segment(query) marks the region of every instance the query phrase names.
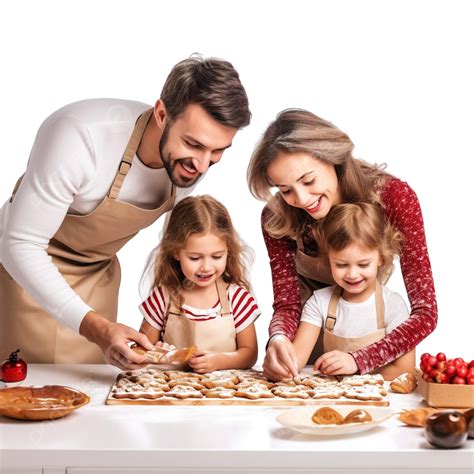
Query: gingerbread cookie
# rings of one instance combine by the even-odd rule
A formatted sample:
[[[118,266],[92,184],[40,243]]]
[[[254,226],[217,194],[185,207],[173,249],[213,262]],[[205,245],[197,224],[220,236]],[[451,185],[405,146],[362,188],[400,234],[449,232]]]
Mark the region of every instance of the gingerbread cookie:
[[[285,398],[297,398],[306,399],[311,398],[308,392],[308,387],[301,385],[297,385],[293,386],[277,386],[271,389],[272,393],[277,396]]]
[[[326,386],[315,387],[309,390],[309,392],[314,399],[338,399],[344,396],[345,390],[335,385],[331,386],[326,385]]]
[[[182,385],[176,385],[165,395],[181,399],[194,398],[202,398],[203,394],[199,391],[190,386]]]
[[[267,380],[259,379],[254,379],[251,378],[247,379],[243,379],[238,385],[239,388],[244,388],[252,386],[260,386],[265,387],[269,389],[276,385],[275,384]]]
[[[176,370],[167,370],[163,372],[165,376],[166,376],[168,380],[173,380],[186,378],[192,378],[196,380],[200,380],[204,378],[204,375],[199,374],[192,372],[188,372]]]
[[[222,387],[213,387],[215,388],[207,389],[203,389],[201,392],[204,396],[208,398],[212,398],[229,399],[234,397],[236,392],[235,390]]]
[[[344,390],[344,396],[351,399],[359,399],[357,400],[367,401],[371,400],[378,401],[382,400],[383,396],[381,394],[379,390],[375,390],[371,388],[368,384],[367,386],[353,386],[348,389]]]
[[[214,388],[219,387],[230,389],[235,389],[237,386],[234,381],[237,380],[234,378],[214,378],[210,380],[206,379],[202,380],[202,384],[207,388],[210,389]]]
[[[251,386],[246,388],[240,388],[238,387],[236,391],[235,396],[251,399],[269,398],[273,398],[276,396],[269,390],[263,386]]]
[[[192,378],[182,378],[184,379],[179,379],[169,380],[168,384],[170,388],[173,388],[177,386],[188,386],[193,388],[196,390],[201,390],[205,388],[205,386],[200,383],[196,380]]]
[[[358,375],[344,376],[342,382],[342,383],[353,386],[362,386],[366,384],[373,385],[384,385],[384,379],[382,375],[378,374],[366,374],[364,375]]]

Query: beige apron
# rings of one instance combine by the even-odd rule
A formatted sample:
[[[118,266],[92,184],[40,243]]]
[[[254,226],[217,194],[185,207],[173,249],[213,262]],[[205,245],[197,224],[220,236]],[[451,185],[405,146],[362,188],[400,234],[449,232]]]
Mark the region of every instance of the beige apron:
[[[315,257],[310,256],[304,253],[303,241],[300,235],[296,241],[297,247],[295,259],[296,266],[300,287],[300,296],[302,308],[314,291],[329,286],[335,285],[327,259],[319,256]],[[313,364],[318,357],[324,353],[323,332],[322,330],[310,357],[307,364]],[[391,274],[384,274],[382,279],[378,278],[385,283]]]
[[[116,200],[124,180],[128,172],[146,126],[154,109],[149,109],[139,117],[129,141],[113,183],[108,194],[95,210],[85,215],[75,215],[67,214],[59,229],[50,242],[47,251],[55,265],[71,287],[95,311],[114,323],[117,318],[118,294],[121,276],[119,263],[116,253],[142,229],[149,226],[174,206],[176,188],[172,185],[170,197],[159,207],[151,210],[139,208],[128,203]],[[22,357],[29,362],[42,363],[104,363],[104,357],[99,347],[69,328],[62,325],[33,300],[29,294],[11,278],[2,265],[0,265],[0,354],[2,359],[16,348],[21,348]],[[11,203],[21,181],[21,177],[13,193]]]
[[[347,338],[335,335],[333,331],[337,321],[337,308],[339,300],[341,296],[342,289],[336,285],[331,296],[328,308],[328,312],[323,333],[324,347],[324,351],[328,352],[333,350],[337,350],[345,352],[352,352],[368,346],[384,338],[386,334],[385,328],[384,309],[384,304],[381,287],[376,279],[375,290],[375,300],[377,319],[377,330],[369,334],[363,336]]]
[[[196,346],[197,348],[216,352],[232,352],[236,350],[236,335],[234,319],[230,310],[230,306],[227,294],[226,285],[222,279],[217,279],[216,284],[217,290],[221,307],[220,311],[215,318],[207,321],[193,321],[189,319],[178,309],[174,303],[171,303],[165,319],[165,327],[163,341],[169,344],[174,344],[177,348]]]

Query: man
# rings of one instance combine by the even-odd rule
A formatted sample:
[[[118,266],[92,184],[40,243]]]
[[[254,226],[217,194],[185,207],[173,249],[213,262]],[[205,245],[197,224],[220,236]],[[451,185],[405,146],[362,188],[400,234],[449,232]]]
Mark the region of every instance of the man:
[[[116,323],[120,272],[117,251],[141,229],[150,225],[188,194],[208,168],[219,161],[238,130],[249,124],[250,118],[247,96],[237,73],[231,64],[223,60],[193,56],[177,64],[169,75],[154,108],[142,103],[113,99],[86,100],[63,107],[47,118],[38,131],[26,172],[0,211],[0,350],[2,359],[19,346],[26,361],[45,363],[101,363],[105,361],[124,369],[144,362],[144,358],[130,349],[127,343],[134,340],[148,349],[152,347],[146,336],[124,325]]]

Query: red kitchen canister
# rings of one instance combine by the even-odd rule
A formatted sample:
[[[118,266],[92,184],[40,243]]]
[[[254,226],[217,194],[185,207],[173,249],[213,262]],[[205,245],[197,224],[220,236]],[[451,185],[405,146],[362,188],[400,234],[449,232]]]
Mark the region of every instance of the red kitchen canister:
[[[19,382],[25,379],[27,374],[27,366],[26,362],[18,357],[18,353],[20,352],[20,349],[15,350],[17,351],[12,352],[7,360],[2,363],[1,372],[1,379],[6,383],[12,383]]]

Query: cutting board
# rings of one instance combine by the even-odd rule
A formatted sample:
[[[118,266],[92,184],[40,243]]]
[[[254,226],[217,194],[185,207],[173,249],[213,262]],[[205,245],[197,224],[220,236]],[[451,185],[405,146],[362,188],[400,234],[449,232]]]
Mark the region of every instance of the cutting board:
[[[335,404],[355,405],[389,406],[388,394],[380,400],[365,400],[350,398],[343,396],[339,398],[310,398],[306,399],[298,398],[286,398],[276,395],[272,398],[249,399],[242,397],[236,397],[224,399],[203,397],[204,398],[189,398],[181,399],[170,396],[164,396],[157,398],[153,398],[153,394],[147,395],[151,398],[114,398],[114,387],[123,375],[119,374],[107,397],[106,402],[107,405],[148,405],[179,406],[193,406],[198,405],[202,406],[217,405],[274,406],[320,405]],[[255,372],[251,369],[235,371],[244,376]]]
[[[223,405],[271,406],[287,406],[310,405],[340,405],[375,406],[389,406],[389,399],[379,401],[371,400],[365,401],[345,398],[337,399],[312,399],[284,398],[275,396],[275,398],[265,398],[253,400],[239,397],[228,399],[205,398],[199,399],[177,399],[173,397],[165,397],[154,399],[147,399],[143,398],[133,399],[118,399],[114,398],[109,394],[106,403],[108,405],[133,405],[192,406],[198,405],[202,406]]]

